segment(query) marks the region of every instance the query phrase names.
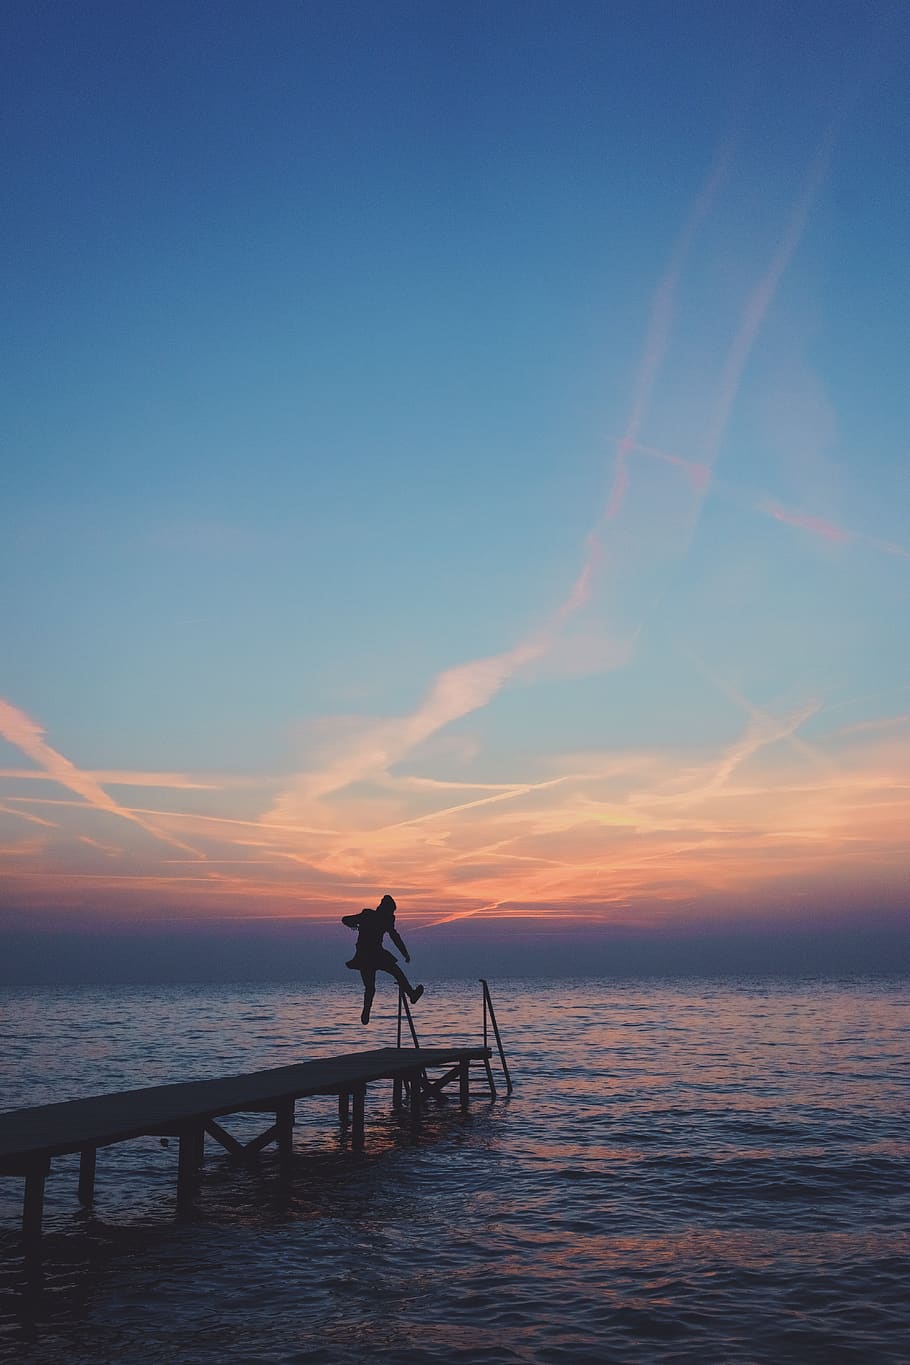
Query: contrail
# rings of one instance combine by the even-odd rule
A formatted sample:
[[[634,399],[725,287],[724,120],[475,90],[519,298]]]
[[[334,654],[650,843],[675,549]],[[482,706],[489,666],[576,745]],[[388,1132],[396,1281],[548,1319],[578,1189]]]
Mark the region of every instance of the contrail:
[[[198,780],[179,773],[134,772],[115,770],[80,770],[83,775],[105,786],[151,787],[180,790],[221,790],[228,787],[245,786],[249,787],[261,785],[259,779],[243,777],[226,777],[208,781]],[[0,777],[18,780],[47,780],[48,776],[45,770],[4,768],[0,772]]]
[[[800,754],[822,770],[831,772],[834,767],[832,762],[794,732],[805,721],[820,710],[820,702],[811,700],[783,721],[756,706],[731,685],[712,672],[693,650],[685,650],[688,656],[702,674],[726,697],[740,707],[750,718],[753,729],[742,742],[744,757],[752,752],[753,739],[760,748],[766,743],[784,739]],[[733,767],[737,766],[743,759],[737,755]],[[724,780],[732,771],[732,767],[723,773]],[[738,746],[729,752],[738,754]]]
[[[783,235],[765,271],[748,297],[721,375],[720,391],[712,413],[704,446],[703,462],[712,468],[722,444],[745,366],[757,335],[775,296],[782,278],[800,242],[819,191],[828,173],[834,146],[835,134],[833,127],[825,137],[809,168],[803,187],[793,206]]]
[[[135,824],[160,841],[203,858],[200,851],[165,834],[113,800],[93,776],[80,770],[66,758],[46,743],[44,729],[24,712],[0,697],[0,734],[39,766],[48,777],[78,795],[94,809],[118,816]]]
[[[711,468],[706,464],[692,460],[661,448],[635,441],[625,441],[628,450],[648,455],[662,462],[682,470],[689,479],[696,491],[704,491],[711,479]]]
[[[462,919],[474,917],[489,911],[494,911],[507,903],[506,899],[492,902],[474,909],[453,912],[443,917],[414,928],[422,929],[438,927],[445,924],[454,922]]]
[[[371,837],[414,826],[469,810],[511,800],[529,793],[558,786],[573,779],[574,775],[570,774],[536,783],[518,784],[506,791],[430,812],[385,826],[373,831]]]
[[[598,528],[618,512],[627,478],[626,458],[643,418],[669,339],[680,277],[695,234],[708,212],[729,167],[731,148],[729,138],[716,153],[705,183],[693,203],[653,297],[645,343],[634,386],[632,404],[623,439],[618,446],[612,493],[598,523],[587,536],[584,562],[565,597],[542,627],[505,652],[448,669],[437,675],[420,707],[410,716],[379,721],[322,773],[302,773],[292,789],[279,797],[269,813],[269,819],[287,819],[301,802],[309,803],[359,781],[379,776],[418,744],[448,724],[488,704],[516,672],[549,651],[561,626],[590,600],[594,576],[603,552]]]
[[[10,815],[14,815],[25,821],[50,828],[60,828],[55,823],[33,814],[4,804],[0,804],[0,812]]]
[[[793,527],[804,530],[838,544],[845,544],[857,538],[852,533],[824,519],[791,511],[774,502],[766,501],[758,505],[757,509],[775,520]]]
[[[633,388],[633,398],[623,435],[617,442],[613,481],[602,522],[615,519],[622,507],[628,485],[628,453],[637,440],[657,377],[667,349],[675,313],[676,296],[685,263],[698,230],[710,210],[718,190],[727,174],[732,156],[732,142],[728,138],[718,149],[704,185],[696,197],[671,253],[670,258],[653,296],[646,337]]]
[[[865,534],[818,516],[785,507],[775,500],[757,497],[754,492],[738,491],[732,483],[714,480],[712,489],[715,494],[719,492],[742,507],[746,507],[781,523],[807,532],[836,544],[864,544],[894,558],[910,559],[910,550],[902,545]],[[682,471],[689,479],[696,491],[704,491],[711,480],[711,469],[708,464],[690,459],[657,447],[636,442],[628,448],[636,452],[650,456]]]

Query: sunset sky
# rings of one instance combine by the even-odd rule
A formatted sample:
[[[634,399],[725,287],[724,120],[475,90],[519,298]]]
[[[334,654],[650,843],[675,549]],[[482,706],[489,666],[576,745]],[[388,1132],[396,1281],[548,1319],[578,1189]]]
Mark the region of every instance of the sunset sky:
[[[10,929],[92,931],[236,921],[333,920],[392,891],[404,932],[514,920],[515,931],[622,928],[672,934],[689,925],[763,924],[774,935],[833,912],[853,928],[906,917],[910,890],[910,386],[907,382],[910,210],[906,147],[910,10],[898,3],[416,3],[14,3],[2,15],[4,136],[3,619],[0,665],[0,912]]]

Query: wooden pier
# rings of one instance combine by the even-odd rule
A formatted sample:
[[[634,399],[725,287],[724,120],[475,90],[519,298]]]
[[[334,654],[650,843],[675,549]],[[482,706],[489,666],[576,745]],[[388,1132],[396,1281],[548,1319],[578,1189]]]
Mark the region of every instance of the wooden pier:
[[[462,1109],[468,1108],[471,1063],[482,1063],[491,1095],[496,1093],[490,1066],[491,1048],[484,1046],[385,1048],[330,1057],[241,1075],[164,1085],[38,1106],[0,1114],[0,1175],[24,1177],[23,1242],[27,1272],[34,1273],[40,1268],[44,1187],[53,1157],[80,1153],[78,1197],[85,1204],[93,1203],[97,1150],[138,1137],[172,1137],[178,1139],[177,1213],[187,1213],[192,1205],[207,1135],[236,1157],[251,1157],[273,1142],[277,1147],[281,1171],[289,1174],[296,1101],[315,1095],[337,1095],[341,1124],[349,1124],[353,1150],[364,1149],[364,1106],[368,1084],[379,1081],[393,1082],[393,1102],[400,1105],[403,1091],[408,1095],[412,1129],[419,1129],[422,1104],[428,1098],[443,1098],[444,1088],[457,1082]],[[218,1122],[229,1115],[252,1113],[275,1116],[267,1130],[243,1144]],[[430,1071],[445,1068],[434,1080]]]

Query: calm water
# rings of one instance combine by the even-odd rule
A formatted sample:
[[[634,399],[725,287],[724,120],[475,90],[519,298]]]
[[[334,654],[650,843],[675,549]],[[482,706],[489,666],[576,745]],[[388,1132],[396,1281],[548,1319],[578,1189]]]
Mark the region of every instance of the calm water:
[[[0,1178],[0,1358],[71,1362],[491,1362],[907,1362],[910,1358],[910,1127],[910,983],[909,982],[491,983],[517,1089],[510,1099],[474,1099],[468,1117],[452,1105],[430,1117],[416,1146],[390,1113],[388,1086],[370,1087],[366,1156],[354,1156],[341,1144],[333,1100],[299,1102],[292,1198],[282,1204],[273,1155],[253,1171],[233,1168],[219,1148],[209,1149],[195,1222],[173,1222],[177,1149],[146,1138],[99,1153],[96,1210],[90,1219],[76,1203],[77,1162],[60,1158],[47,1187],[47,1287],[35,1303],[19,1294],[16,1246],[22,1182]],[[395,1042],[388,990],[369,1030],[360,1028],[356,994],[347,981],[340,987],[265,986],[53,991],[2,995],[2,1109],[131,1086],[228,1073]],[[436,985],[417,1009],[422,1041],[476,1040],[482,1026],[478,985]],[[240,1137],[264,1126],[250,1119],[226,1121]]]

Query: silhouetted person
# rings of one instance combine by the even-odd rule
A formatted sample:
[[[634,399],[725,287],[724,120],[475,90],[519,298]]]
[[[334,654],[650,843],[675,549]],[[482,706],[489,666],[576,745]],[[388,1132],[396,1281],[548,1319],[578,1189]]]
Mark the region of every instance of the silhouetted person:
[[[384,970],[394,977],[399,986],[408,996],[413,1005],[424,993],[424,985],[412,987],[394,956],[381,945],[386,932],[409,964],[410,957],[404,942],[396,930],[394,922],[396,903],[390,895],[385,895],[375,910],[366,908],[358,914],[341,917],[347,927],[359,930],[354,957],[345,964],[350,968],[360,971],[364,987],[364,1003],[360,1021],[365,1025],[369,1022],[372,1002],[375,994],[375,976],[377,970]]]

